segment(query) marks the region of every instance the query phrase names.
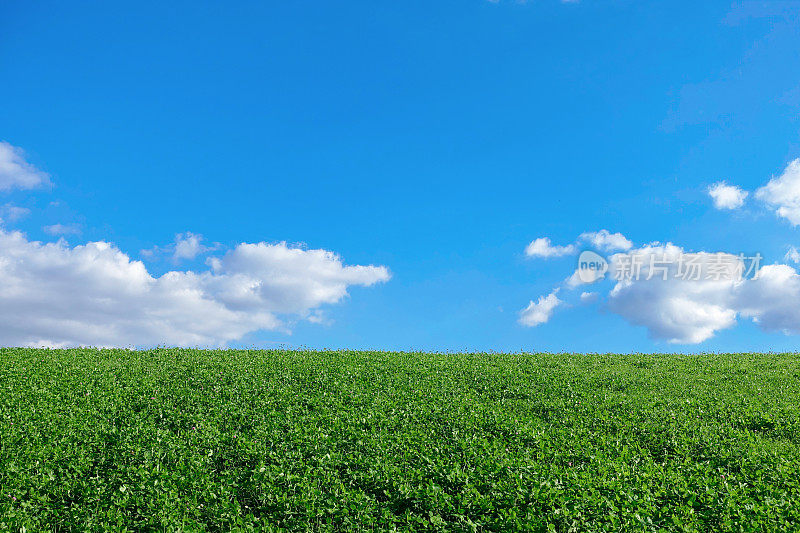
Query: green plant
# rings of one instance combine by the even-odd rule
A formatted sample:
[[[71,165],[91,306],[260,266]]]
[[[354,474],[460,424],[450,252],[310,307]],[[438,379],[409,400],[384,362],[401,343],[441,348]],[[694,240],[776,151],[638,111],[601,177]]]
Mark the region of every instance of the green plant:
[[[795,354],[726,354],[674,355],[429,353],[201,350],[163,349],[144,351],[80,349],[68,350],[0,349],[0,531],[284,530],[617,531],[795,530],[800,520],[800,362]]]

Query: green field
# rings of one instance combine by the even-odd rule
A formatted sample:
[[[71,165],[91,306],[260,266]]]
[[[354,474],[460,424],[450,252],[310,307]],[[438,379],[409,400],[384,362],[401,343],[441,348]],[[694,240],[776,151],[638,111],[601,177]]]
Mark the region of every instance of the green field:
[[[619,531],[796,530],[800,525],[800,357],[795,354],[666,355],[462,354],[364,352],[155,350],[151,351],[0,349],[0,531],[202,530],[278,530]]]

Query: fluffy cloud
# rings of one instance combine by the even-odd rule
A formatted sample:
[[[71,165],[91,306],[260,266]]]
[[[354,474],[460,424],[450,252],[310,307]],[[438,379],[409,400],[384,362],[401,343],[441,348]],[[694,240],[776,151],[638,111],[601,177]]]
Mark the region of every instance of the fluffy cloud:
[[[534,327],[549,321],[556,307],[564,303],[557,296],[558,289],[546,296],[540,296],[537,303],[531,300],[528,306],[520,312],[519,323],[527,327]]]
[[[575,253],[576,249],[575,245],[558,246],[554,246],[549,238],[545,237],[541,238],[537,238],[526,246],[525,252],[528,257],[543,257],[541,258],[558,257]]]
[[[736,305],[741,315],[751,318],[763,329],[767,331],[777,331],[789,334],[800,334],[800,276],[795,269],[787,265],[777,264],[764,266],[759,272],[758,278],[742,284],[736,294]]]
[[[26,208],[13,205],[8,203],[0,207],[0,224],[4,221],[14,222],[23,218],[30,214],[30,210]]]
[[[645,327],[651,337],[672,343],[697,344],[709,339],[719,332],[734,326],[739,318],[750,318],[764,330],[800,335],[800,274],[792,267],[782,263],[760,267],[752,259],[726,253],[687,252],[675,245],[654,243],[609,257],[608,276],[616,282],[605,299],[609,310],[619,315],[632,324]],[[557,297],[558,289],[532,302],[520,313],[520,324],[534,326],[547,323],[556,307],[565,303]],[[593,282],[583,279],[577,270],[563,285],[571,289]],[[579,299],[583,303],[589,303],[599,298],[598,292],[582,292]],[[800,262],[800,253],[793,246],[786,255],[786,261]],[[581,240],[591,241],[591,234],[582,234]],[[597,240],[597,247],[603,246],[603,241],[609,234]],[[621,240],[616,240],[616,246],[625,246]],[[596,279],[603,278],[597,271]]]
[[[142,262],[133,260],[108,242],[95,242],[70,248],[66,243],[44,243],[29,241],[23,234],[0,229],[0,341],[1,345],[63,345],[148,346],[163,344],[187,346],[200,345],[223,345],[258,330],[286,329],[283,316],[318,319],[320,305],[337,303],[347,296],[348,287],[355,285],[368,286],[390,279],[389,271],[383,266],[345,266],[337,255],[329,251],[292,248],[283,243],[241,244],[213,261],[211,269],[203,272],[175,271],[156,277],[150,274]]]
[[[386,267],[366,266],[343,266],[340,259],[335,253],[321,249],[311,250],[289,247],[285,242],[277,244],[258,243],[254,244],[243,243],[219,258],[213,258],[210,262],[212,267],[211,284],[218,299],[231,308],[243,310],[264,309],[280,313],[302,313],[325,303],[336,303],[346,296],[348,285],[371,285],[375,283],[388,281],[390,275]]]
[[[580,296],[580,301],[583,303],[591,303],[597,300],[598,298],[598,293],[594,292],[582,292]]]
[[[219,250],[221,247],[220,243],[215,243],[211,246],[203,244],[204,236],[190,232],[176,234],[174,242],[165,246],[154,246],[153,248],[140,250],[140,255],[148,259],[162,258],[168,255],[175,264],[183,260],[192,260],[201,255],[211,251]]]
[[[723,181],[710,185],[707,191],[709,195],[713,200],[714,207],[718,209],[736,209],[742,206],[749,193],[736,186],[728,185]]]
[[[608,252],[629,250],[634,244],[620,233],[612,233],[604,229],[597,232],[586,232],[580,235],[579,240],[589,244],[595,248],[602,251]]]
[[[548,237],[543,237],[535,239],[526,247],[525,252],[528,257],[540,257],[544,258],[557,257],[575,254],[579,250],[581,245],[588,245],[597,250],[607,252],[622,251],[630,249],[634,244],[620,233],[612,233],[607,230],[603,229],[595,232],[585,232],[580,235],[575,243],[563,246],[553,245],[551,241]]]
[[[43,230],[47,233],[54,236],[63,235],[77,235],[81,233],[81,230],[79,226],[74,224],[58,224],[44,226]]]
[[[701,253],[694,255],[697,259],[696,279],[682,279],[677,276],[682,249],[671,244],[646,246],[627,254],[616,254],[611,261],[611,272],[619,274],[635,261],[642,266],[640,272],[629,279],[621,279],[610,292],[608,300],[610,309],[634,324],[646,327],[652,337],[675,343],[699,343],[712,337],[718,331],[735,325],[737,313],[734,307],[733,294],[737,282],[735,276],[731,275],[708,279],[712,262],[721,260],[733,270],[740,264],[738,256]],[[690,277],[696,277],[694,271]],[[634,258],[630,263],[627,258]]]
[[[17,148],[6,142],[0,141],[0,191],[7,191],[13,189],[30,189],[50,183],[48,174],[39,170],[25,160],[24,153],[21,149]]]
[[[800,225],[800,159],[796,159],[790,162],[779,177],[771,179],[767,184],[756,191],[756,197],[762,200],[775,210],[777,215],[787,220],[794,226]]]
[[[213,249],[202,244],[203,236],[189,232],[176,235],[173,256],[174,260],[186,259],[190,260],[207,251]]]
[[[762,266],[755,277],[739,279],[735,272],[746,272],[751,267],[738,256],[730,254],[714,254],[703,252],[692,254],[697,260],[698,270],[692,280],[676,277],[676,269],[680,267],[679,257],[684,251],[673,244],[644,246],[630,254],[637,256],[642,267],[638,278],[619,280],[611,291],[608,298],[609,309],[634,324],[646,327],[652,337],[674,343],[695,344],[707,340],[720,331],[735,326],[738,317],[750,318],[765,330],[796,334],[800,332],[800,277],[794,268],[781,264]],[[612,272],[619,272],[625,253],[612,256]],[[719,265],[723,265],[728,274],[721,276],[714,275]],[[650,266],[667,264],[666,280],[662,278],[663,269]]]

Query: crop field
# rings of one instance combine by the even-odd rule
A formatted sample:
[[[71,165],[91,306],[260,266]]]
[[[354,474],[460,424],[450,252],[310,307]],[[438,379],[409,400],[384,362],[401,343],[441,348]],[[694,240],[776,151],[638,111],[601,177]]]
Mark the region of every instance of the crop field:
[[[661,355],[501,354],[202,350],[160,349],[149,351],[0,349],[0,531],[224,531],[235,530],[342,531],[383,530],[502,531],[751,531],[796,530],[800,525],[800,358],[794,354]]]

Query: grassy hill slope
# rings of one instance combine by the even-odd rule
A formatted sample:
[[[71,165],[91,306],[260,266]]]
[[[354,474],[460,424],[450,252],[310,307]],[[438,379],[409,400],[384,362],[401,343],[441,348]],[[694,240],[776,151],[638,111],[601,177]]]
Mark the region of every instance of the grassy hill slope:
[[[363,352],[154,350],[150,351],[0,349],[0,530],[232,530],[379,530],[532,531],[651,530],[793,530],[800,521],[800,360],[796,354],[611,355],[547,354],[450,354]]]

